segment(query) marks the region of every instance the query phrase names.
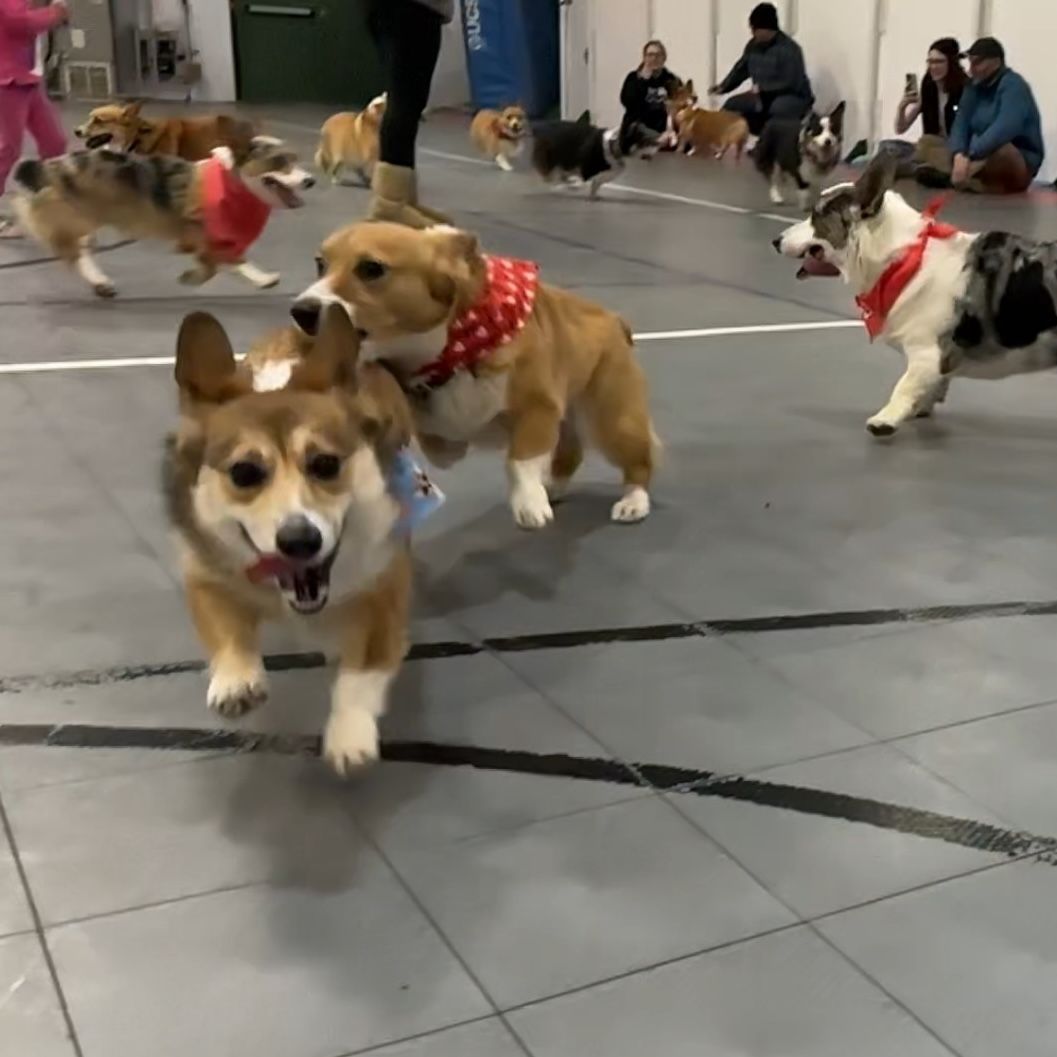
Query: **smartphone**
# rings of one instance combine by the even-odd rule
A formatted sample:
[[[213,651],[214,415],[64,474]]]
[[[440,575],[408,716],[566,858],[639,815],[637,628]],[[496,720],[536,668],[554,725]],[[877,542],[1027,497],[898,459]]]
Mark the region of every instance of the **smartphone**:
[[[919,93],[918,79],[916,73],[907,73],[905,76],[905,96],[917,96]]]

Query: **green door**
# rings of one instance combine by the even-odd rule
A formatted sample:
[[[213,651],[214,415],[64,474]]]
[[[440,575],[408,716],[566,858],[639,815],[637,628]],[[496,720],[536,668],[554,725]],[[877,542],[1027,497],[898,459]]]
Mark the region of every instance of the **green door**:
[[[382,90],[383,80],[374,44],[367,29],[364,0],[234,0],[235,29],[240,99],[254,103],[317,102],[361,107]]]

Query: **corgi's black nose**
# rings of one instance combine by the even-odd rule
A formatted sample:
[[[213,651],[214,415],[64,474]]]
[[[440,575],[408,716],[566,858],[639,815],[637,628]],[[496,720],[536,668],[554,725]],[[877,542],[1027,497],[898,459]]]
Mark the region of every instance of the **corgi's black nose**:
[[[307,561],[317,556],[322,548],[323,538],[319,529],[304,515],[295,515],[286,519],[280,526],[276,534],[276,545],[280,553],[289,558],[302,561]]]
[[[322,309],[322,303],[316,297],[304,297],[295,301],[291,309],[291,314],[297,326],[306,334],[314,336],[318,330]]]
[[[778,237],[772,240],[772,245],[776,252],[781,253],[781,249],[782,243],[781,237]]]
[[[306,189],[310,189],[316,185],[316,180],[313,176],[309,175],[304,178],[303,183],[303,187]]]

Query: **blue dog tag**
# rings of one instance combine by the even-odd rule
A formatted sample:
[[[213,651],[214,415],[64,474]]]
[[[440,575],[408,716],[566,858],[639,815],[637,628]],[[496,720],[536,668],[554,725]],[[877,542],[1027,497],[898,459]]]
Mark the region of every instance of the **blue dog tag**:
[[[393,531],[397,534],[409,534],[444,504],[445,496],[430,479],[408,448],[403,448],[397,454],[388,481],[389,492],[400,506],[400,514]]]

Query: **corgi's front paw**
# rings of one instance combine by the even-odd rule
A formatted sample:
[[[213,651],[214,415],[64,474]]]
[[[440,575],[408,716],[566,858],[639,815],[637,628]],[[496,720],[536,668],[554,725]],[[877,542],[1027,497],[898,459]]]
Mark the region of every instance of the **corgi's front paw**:
[[[332,769],[340,776],[346,776],[352,770],[377,760],[379,753],[379,734],[376,718],[365,708],[347,707],[334,710],[329,717],[323,737],[323,756]]]
[[[877,414],[867,420],[866,426],[868,431],[875,437],[888,437],[894,435],[899,427],[899,423],[891,421],[882,414]]]
[[[267,698],[268,692],[266,675],[260,659],[238,662],[228,661],[215,664],[207,693],[208,707],[229,718],[237,718],[262,704]]]
[[[545,487],[541,484],[523,485],[513,491],[510,498],[510,503],[515,522],[520,527],[526,529],[538,529],[553,521],[554,515]]]
[[[628,489],[623,497],[613,507],[611,511],[611,518],[614,522],[631,524],[642,521],[649,515],[651,507],[649,495],[646,489],[637,486]]]

